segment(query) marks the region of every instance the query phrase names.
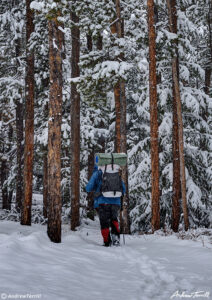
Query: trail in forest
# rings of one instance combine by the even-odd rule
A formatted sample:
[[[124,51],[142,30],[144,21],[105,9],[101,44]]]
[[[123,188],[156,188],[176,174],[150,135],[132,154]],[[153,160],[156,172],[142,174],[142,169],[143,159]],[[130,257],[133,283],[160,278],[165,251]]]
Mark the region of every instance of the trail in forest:
[[[0,293],[11,294],[24,294],[41,295],[41,299],[66,300],[105,300],[118,299],[127,300],[174,299],[177,292],[195,293],[199,291],[212,293],[211,287],[212,277],[212,250],[192,241],[177,240],[176,236],[165,237],[157,235],[133,236],[125,236],[126,244],[119,247],[104,248],[102,242],[98,221],[89,221],[83,224],[77,232],[70,232],[68,225],[63,226],[63,236],[61,244],[55,244],[50,242],[46,234],[46,226],[36,225],[23,227],[14,222],[2,221],[0,225],[0,260],[1,264],[0,283]]]

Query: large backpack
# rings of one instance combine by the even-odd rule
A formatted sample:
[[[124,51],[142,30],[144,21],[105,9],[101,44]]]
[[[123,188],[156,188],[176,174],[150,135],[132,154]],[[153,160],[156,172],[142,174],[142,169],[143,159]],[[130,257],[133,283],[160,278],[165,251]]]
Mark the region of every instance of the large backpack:
[[[122,180],[119,171],[119,166],[112,163],[112,165],[105,165],[102,177],[102,184],[101,191],[103,196],[106,197],[110,197],[114,198],[117,197],[121,197],[123,192],[122,184]]]

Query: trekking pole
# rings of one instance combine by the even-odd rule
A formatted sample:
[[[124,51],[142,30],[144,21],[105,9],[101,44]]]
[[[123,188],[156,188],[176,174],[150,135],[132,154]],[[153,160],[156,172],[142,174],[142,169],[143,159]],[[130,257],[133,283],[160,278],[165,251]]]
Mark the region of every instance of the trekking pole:
[[[125,246],[125,234],[124,236],[125,228],[125,224],[123,224],[124,222],[123,223],[124,218],[123,213],[123,208],[122,211],[122,217],[123,231],[123,243]]]

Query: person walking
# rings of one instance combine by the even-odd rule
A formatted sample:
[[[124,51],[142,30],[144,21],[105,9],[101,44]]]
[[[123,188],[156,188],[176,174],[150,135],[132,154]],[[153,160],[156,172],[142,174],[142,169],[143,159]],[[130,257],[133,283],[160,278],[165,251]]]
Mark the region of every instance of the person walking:
[[[86,187],[86,192],[94,192],[94,208],[97,209],[99,216],[101,229],[101,233],[103,238],[104,246],[108,247],[112,244],[116,246],[120,246],[120,230],[118,220],[118,215],[121,205],[121,198],[125,193],[126,189],[124,184],[119,173],[119,166],[115,165],[109,165],[98,168],[95,164],[94,168],[93,173]],[[111,227],[111,232],[109,231]]]

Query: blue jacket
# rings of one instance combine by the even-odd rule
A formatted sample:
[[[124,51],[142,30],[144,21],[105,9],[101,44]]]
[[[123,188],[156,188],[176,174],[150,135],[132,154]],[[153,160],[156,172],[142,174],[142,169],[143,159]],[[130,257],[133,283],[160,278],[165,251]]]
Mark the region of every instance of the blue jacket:
[[[97,192],[101,192],[102,178],[102,171],[97,169],[99,168],[96,166],[95,165],[93,172],[93,173],[87,185],[86,186],[86,190],[87,192],[91,192],[93,191],[97,193]],[[115,204],[120,206],[121,204],[121,198],[119,197],[112,197],[114,198],[105,197],[102,195],[99,196],[94,198],[94,208],[98,208],[100,204]],[[126,189],[124,184],[122,180],[123,195],[125,194],[126,190]]]

